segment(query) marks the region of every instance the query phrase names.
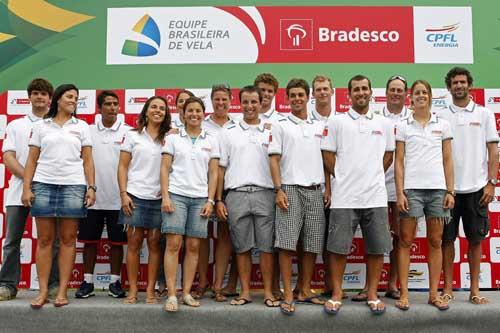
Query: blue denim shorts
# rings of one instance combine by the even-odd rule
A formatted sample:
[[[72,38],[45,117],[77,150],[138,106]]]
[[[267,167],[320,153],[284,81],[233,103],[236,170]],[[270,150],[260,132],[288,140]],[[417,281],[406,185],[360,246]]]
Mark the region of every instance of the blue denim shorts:
[[[450,209],[443,209],[444,199],[446,194],[446,190],[434,189],[408,189],[404,191],[408,201],[409,208],[409,212],[400,212],[400,217],[403,218],[416,217],[416,218],[424,216],[427,218],[446,218],[450,217]]]
[[[170,213],[162,212],[162,233],[166,233],[184,235],[190,237],[203,238],[207,238],[208,218],[200,216],[203,207],[207,201],[207,198],[192,198],[171,193],[169,193],[170,198],[174,206],[174,212]]]
[[[87,215],[87,209],[84,204],[86,191],[86,185],[62,185],[50,184],[39,182],[33,182],[32,187],[32,191],[35,197],[30,212],[32,217],[47,217],[70,218],[85,218]]]
[[[161,199],[155,200],[147,200],[138,198],[128,193],[129,196],[132,200],[135,207],[133,211],[132,216],[127,216],[123,213],[123,209],[120,210],[119,220],[119,224],[134,227],[140,227],[146,229],[160,229],[161,225]]]

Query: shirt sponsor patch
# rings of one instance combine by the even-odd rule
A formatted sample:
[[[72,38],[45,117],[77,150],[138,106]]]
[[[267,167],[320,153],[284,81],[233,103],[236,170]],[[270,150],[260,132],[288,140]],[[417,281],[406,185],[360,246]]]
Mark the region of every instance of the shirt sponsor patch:
[[[80,132],[76,131],[69,131],[69,133],[75,135],[75,136],[80,137],[81,133],[80,135]]]
[[[383,135],[383,132],[379,130],[373,130],[372,133],[372,135]]]
[[[212,149],[207,147],[203,147],[202,150],[204,151],[211,152],[212,150]]]
[[[479,122],[470,122],[469,125],[470,126],[480,127],[481,125],[481,123]]]
[[[430,133],[432,133],[432,135],[442,135],[442,131],[440,130],[434,130]]]

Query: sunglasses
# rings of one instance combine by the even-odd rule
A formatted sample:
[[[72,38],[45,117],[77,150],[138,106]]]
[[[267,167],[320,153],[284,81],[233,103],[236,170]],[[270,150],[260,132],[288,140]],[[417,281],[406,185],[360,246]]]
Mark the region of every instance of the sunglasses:
[[[400,75],[394,75],[389,78],[388,82],[391,82],[395,80],[400,80],[405,83],[407,82],[405,77],[404,77]]]

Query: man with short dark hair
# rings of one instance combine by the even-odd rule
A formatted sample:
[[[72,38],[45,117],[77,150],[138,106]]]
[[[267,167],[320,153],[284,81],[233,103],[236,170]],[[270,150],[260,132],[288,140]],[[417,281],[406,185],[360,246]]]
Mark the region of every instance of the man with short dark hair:
[[[452,148],[455,172],[455,206],[452,211],[451,222],[444,226],[442,249],[443,255],[444,286],[442,296],[447,301],[453,300],[453,278],[454,242],[458,234],[460,220],[462,220],[464,232],[468,242],[468,250],[467,257],[469,262],[470,276],[470,302],[477,305],[488,303],[488,299],[480,295],[479,282],[481,255],[481,244],[489,230],[489,223],[487,206],[494,199],[499,160],[498,147],[499,139],[494,115],[490,110],[475,103],[470,96],[473,80],[471,73],[466,68],[454,67],[446,75],[445,82],[453,101],[449,107],[438,112],[438,116],[449,121],[453,132]]]
[[[252,267],[251,256],[251,249],[256,248],[260,250],[260,264],[264,289],[264,304],[269,307],[275,307],[280,304],[274,299],[271,286],[273,273],[273,251],[274,219],[275,211],[273,185],[269,168],[269,159],[267,153],[270,131],[264,125],[264,121],[258,117],[262,99],[262,93],[259,88],[252,86],[246,86],[240,90],[240,101],[244,118],[237,124],[232,125],[222,130],[219,136],[220,150],[218,189],[219,214],[227,217],[233,248],[236,253],[238,270],[241,286],[241,294],[230,303],[234,305],[244,305],[251,302],[250,291],[250,284]],[[223,190],[228,192],[223,202],[221,194]]]
[[[110,260],[111,272],[108,295],[117,298],[122,298],[126,296],[121,286],[120,275],[123,259],[123,245],[127,244],[127,237],[122,227],[117,223],[121,206],[120,196],[116,174],[118,166],[120,147],[126,133],[131,127],[118,119],[119,105],[119,98],[113,91],[105,90],[97,96],[97,103],[100,114],[100,119],[96,119],[95,124],[90,126],[90,130],[92,139],[96,181],[95,183],[98,190],[95,203],[88,211],[87,218],[79,226],[78,240],[84,244],[83,256],[84,280],[75,295],[76,298],[86,298],[94,296],[94,271],[97,255],[97,245],[101,240],[103,229],[105,224],[110,245]]]
[[[325,127],[323,122],[315,121],[308,116],[307,105],[309,98],[309,86],[304,79],[293,79],[287,84],[286,91],[291,109],[290,115],[272,125],[272,130],[269,150],[271,173],[276,195],[275,247],[279,249],[280,267],[284,289],[284,300],[280,305],[280,309],[284,314],[291,315],[295,312],[294,298],[291,284],[292,272],[292,258],[297,250],[298,242],[301,237],[303,250],[302,271],[302,281],[297,301],[306,303],[319,304],[324,303],[311,292],[311,281],[313,273],[316,255],[322,253],[323,247],[325,223],[323,208],[323,194],[320,186],[325,182],[325,177],[320,147]]]
[[[387,195],[384,172],[391,165],[395,146],[394,129],[387,119],[368,110],[372,92],[370,80],[366,76],[356,75],[349,82],[348,87],[352,105],[347,113],[328,119],[328,133],[321,146],[325,168],[335,176],[330,217],[330,222],[327,248],[330,253],[330,268],[332,272],[333,293],[331,298],[325,305],[325,311],[329,314],[337,314],[342,304],[342,285],[346,262],[346,258],[350,251],[355,230],[360,224],[363,234],[367,259],[367,290],[367,302],[373,314],[382,314],[385,310],[385,305],[377,296],[377,290],[383,263],[383,255],[391,250],[391,240],[387,222]]]
[[[21,271],[20,254],[20,247],[30,207],[24,207],[21,201],[24,169],[29,151],[28,143],[31,131],[35,123],[42,119],[48,110],[54,90],[50,82],[41,78],[37,78],[30,83],[27,90],[32,109],[30,113],[9,123],[6,129],[6,136],[2,148],[4,163],[7,168],[12,174],[5,197],[6,215],[6,235],[3,246],[3,258],[0,273],[0,301],[14,299],[17,294],[17,286],[20,280]],[[53,260],[52,270],[49,279],[49,289],[54,290],[58,285],[58,267],[57,260]],[[58,251],[53,251],[56,258]]]

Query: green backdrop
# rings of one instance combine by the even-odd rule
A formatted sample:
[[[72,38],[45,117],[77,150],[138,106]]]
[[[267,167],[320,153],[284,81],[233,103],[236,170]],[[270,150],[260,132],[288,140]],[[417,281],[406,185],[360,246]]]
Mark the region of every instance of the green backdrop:
[[[126,88],[209,87],[214,82],[226,82],[235,87],[246,85],[260,72],[269,71],[276,75],[282,84],[292,77],[302,77],[310,80],[315,74],[322,73],[333,77],[335,86],[345,86],[348,79],[354,74],[363,73],[372,78],[374,87],[383,87],[388,76],[396,73],[405,75],[410,80],[424,77],[437,87],[444,86],[443,76],[452,65],[404,64],[283,64],[159,65],[106,65],[105,55],[106,39],[106,8],[112,7],[181,6],[248,5],[264,6],[337,5],[404,5],[427,6],[471,6],[473,15],[474,45],[474,64],[468,66],[475,78],[475,87],[500,88],[500,0],[404,1],[381,0],[377,1],[317,1],[296,0],[280,1],[232,1],[126,0],[88,0],[82,1],[48,0],[51,5],[95,17],[63,32],[56,33],[33,24],[11,13],[7,7],[10,0],[0,0],[0,32],[17,36],[0,44],[0,91],[24,88],[33,77],[44,77],[52,81],[55,85],[66,82],[73,82],[83,89]],[[20,1],[40,3],[42,0],[22,0]]]

